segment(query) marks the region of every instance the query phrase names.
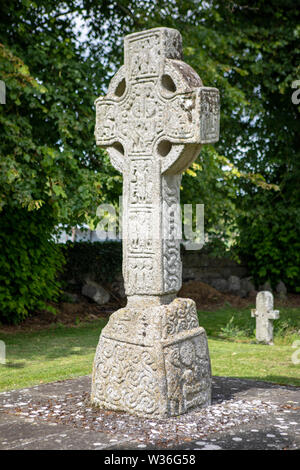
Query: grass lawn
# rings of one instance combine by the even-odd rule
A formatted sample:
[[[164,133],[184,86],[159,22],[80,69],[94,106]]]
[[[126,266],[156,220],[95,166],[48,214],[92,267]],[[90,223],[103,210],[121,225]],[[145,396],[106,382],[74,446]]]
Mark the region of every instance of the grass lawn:
[[[255,319],[251,319],[249,309],[236,309],[229,307],[211,312],[199,312],[200,325],[205,328],[208,336],[213,375],[256,379],[278,383],[300,386],[300,364],[293,364],[292,356],[300,346],[300,308],[280,308],[280,319],[274,322],[275,329],[274,346],[255,344]],[[0,391],[26,387],[48,382],[75,377],[91,373],[94,355],[100,332],[105,324],[105,320],[101,319],[92,322],[71,326],[52,326],[46,329],[32,332],[0,333],[0,340],[4,341],[6,346],[6,364],[0,364]],[[297,348],[293,342],[299,341]]]
[[[258,344],[255,339],[255,319],[251,317],[249,308],[245,309],[224,308],[213,312],[199,312],[200,325],[204,327],[208,336],[213,375],[255,379],[282,384],[300,386],[300,308],[280,308],[280,319],[274,321],[274,346]],[[293,363],[292,356],[299,348],[299,364]],[[295,341],[299,341],[297,348],[295,346]]]
[[[0,391],[25,387],[84,375],[91,374],[94,355],[100,332],[105,324],[105,320],[100,319],[93,322],[71,327],[65,326],[57,326],[34,332],[19,332],[12,334],[0,334],[0,339],[6,343],[6,364],[0,364]]]

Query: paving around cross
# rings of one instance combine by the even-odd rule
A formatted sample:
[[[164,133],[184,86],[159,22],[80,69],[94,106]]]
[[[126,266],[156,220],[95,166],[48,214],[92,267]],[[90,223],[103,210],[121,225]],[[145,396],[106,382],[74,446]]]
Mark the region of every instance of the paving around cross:
[[[141,418],[127,413],[96,409],[90,405],[91,376],[84,376],[79,378],[36,386],[29,388],[0,393],[0,449],[13,450],[98,450],[113,451],[154,450],[168,451],[179,450],[183,451],[216,450],[294,450],[300,448],[300,397],[299,388],[235,378],[213,377],[212,404],[208,407],[192,411],[183,415],[165,419],[157,418]]]

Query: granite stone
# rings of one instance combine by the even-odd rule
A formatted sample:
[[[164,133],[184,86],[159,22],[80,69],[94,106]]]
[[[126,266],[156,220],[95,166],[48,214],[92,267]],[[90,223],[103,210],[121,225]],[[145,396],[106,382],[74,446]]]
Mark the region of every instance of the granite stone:
[[[102,408],[125,411],[142,416],[173,416],[210,403],[211,387],[210,363],[205,330],[199,326],[195,304],[192,300],[176,298],[182,282],[182,266],[180,256],[181,225],[179,197],[182,172],[196,159],[203,144],[217,142],[219,134],[219,94],[217,89],[203,86],[201,79],[191,67],[182,61],[181,35],[177,30],[166,28],[157,28],[127,35],[124,40],[124,64],[111,80],[107,95],[96,100],[96,144],[107,150],[112,164],[123,176],[123,272],[125,292],[128,299],[126,307],[114,312],[101,334],[94,361],[91,402]]]

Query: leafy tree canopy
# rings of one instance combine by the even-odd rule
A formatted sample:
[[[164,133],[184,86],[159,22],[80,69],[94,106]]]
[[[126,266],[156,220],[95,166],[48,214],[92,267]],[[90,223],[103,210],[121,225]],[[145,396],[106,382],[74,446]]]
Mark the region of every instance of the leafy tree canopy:
[[[95,147],[93,132],[94,126],[94,99],[105,92],[109,80],[123,59],[123,36],[131,32],[158,26],[174,27],[182,33],[185,59],[200,75],[205,85],[218,87],[221,95],[221,139],[217,145],[205,147],[195,163],[184,175],[182,201],[205,203],[205,221],[208,232],[215,233],[224,240],[232,238],[233,234],[241,234],[241,253],[247,257],[250,252],[262,256],[265,227],[272,225],[271,207],[280,207],[280,213],[285,215],[286,225],[281,226],[282,240],[293,227],[293,239],[299,240],[299,180],[300,174],[299,141],[299,105],[292,103],[292,83],[299,78],[299,11],[292,0],[255,0],[251,2],[224,0],[197,1],[193,0],[129,0],[109,1],[83,0],[49,1],[12,0],[0,5],[0,72],[7,89],[7,103],[0,108],[1,139],[0,146],[0,207],[4,212],[6,205],[36,210],[47,204],[56,221],[71,224],[91,220],[100,201],[116,201],[121,191],[121,177],[111,166],[105,153]],[[259,213],[264,229],[258,231],[258,238],[250,240],[247,234]],[[277,247],[276,230],[270,244],[282,253],[286,242]],[[290,268],[293,283],[300,273]],[[269,270],[260,277],[269,277]]]

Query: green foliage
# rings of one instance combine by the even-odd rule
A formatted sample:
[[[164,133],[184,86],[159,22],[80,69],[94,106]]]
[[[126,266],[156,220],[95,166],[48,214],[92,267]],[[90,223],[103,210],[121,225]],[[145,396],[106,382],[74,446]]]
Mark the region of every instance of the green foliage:
[[[249,337],[253,335],[253,322],[247,318],[242,325],[235,323],[235,319],[234,315],[233,315],[223,328],[222,326],[219,331],[221,331],[220,336],[224,338],[232,338]]]
[[[249,8],[243,4],[219,1],[206,2],[182,1],[121,1],[101,2],[81,0],[54,3],[46,0],[36,3],[23,0],[15,0],[1,7],[0,41],[4,43],[6,63],[1,64],[2,74],[7,86],[7,105],[3,108],[4,142],[11,145],[5,152],[5,169],[2,173],[12,185],[8,195],[5,190],[1,197],[3,205],[13,195],[16,202],[32,209],[49,202],[56,205],[58,216],[68,223],[88,221],[95,216],[95,206],[102,201],[116,202],[121,192],[121,177],[112,167],[104,152],[96,148],[93,135],[94,121],[94,99],[105,92],[105,88],[113,72],[123,61],[122,37],[130,32],[163,25],[179,29],[183,36],[185,60],[192,65],[202,78],[204,85],[217,86],[220,90],[222,106],[221,142],[214,148],[204,150],[198,159],[199,167],[196,172],[186,173],[181,198],[187,202],[205,202],[207,232],[231,239],[235,233],[234,209],[241,186],[252,189],[254,183],[259,185],[278,184],[276,179],[272,182],[264,162],[274,162],[275,152],[267,152],[271,143],[284,142],[286,133],[276,113],[276,134],[273,130],[273,119],[268,110],[270,100],[257,91],[262,83],[276,101],[280,95],[282,104],[289,107],[285,116],[290,115],[290,145],[294,144],[296,106],[291,105],[289,84],[294,77],[297,48],[297,12],[286,2],[256,2]],[[287,77],[282,85],[283,75],[276,57],[278,53],[284,61]],[[265,146],[267,130],[273,138]],[[272,28],[268,27],[270,14],[272,19]],[[39,168],[39,161],[43,161],[43,168]]]
[[[299,311],[297,316],[297,314],[293,316],[280,315],[280,319],[274,320],[274,334],[275,342],[279,341],[283,344],[292,344],[299,339],[300,330],[299,325]]]
[[[21,209],[11,209],[6,206],[4,210],[4,215],[0,221],[0,287],[0,321],[4,323],[18,323],[28,316],[31,312],[41,309],[52,309],[46,303],[49,299],[57,300],[60,290],[60,285],[55,276],[61,269],[64,260],[61,250],[51,239],[51,216],[44,207],[38,211],[27,212]]]
[[[246,342],[251,343],[256,342],[255,333],[255,329],[256,323],[255,319],[251,317],[250,311],[254,304],[247,307],[248,308],[238,309],[235,307],[225,306],[215,311],[206,312],[202,311],[198,311],[200,325],[204,327],[209,337],[214,337],[218,340],[222,338],[235,342]],[[287,307],[282,304],[278,305],[279,299],[275,299],[275,303],[280,311],[280,318],[273,321],[274,329],[274,339],[275,345],[290,345],[299,338],[300,328],[300,309],[296,307]]]
[[[26,208],[28,210],[37,210],[44,205],[49,205],[58,222],[70,224],[86,222],[91,213],[95,216],[96,207],[106,195],[102,188],[112,183],[110,179],[104,176],[105,181],[102,186],[100,177],[95,170],[105,167],[107,160],[102,158],[103,151],[96,149],[93,136],[94,122],[93,102],[95,98],[91,76],[93,65],[91,60],[82,60],[83,50],[78,51],[74,35],[66,32],[64,42],[45,29],[43,33],[33,36],[26,30],[21,33],[16,31],[14,44],[0,44],[0,57],[1,79],[5,80],[7,101],[0,109],[1,140],[0,147],[0,209],[7,205]],[[20,49],[20,45],[25,41],[28,47]],[[3,33],[0,28],[0,42]],[[26,64],[30,63],[30,71]],[[38,22],[38,16],[33,19]]]
[[[240,234],[238,240],[238,249],[240,256],[244,258],[248,265],[251,274],[257,285],[270,281],[274,289],[278,281],[282,280],[291,291],[300,292],[300,208],[296,206],[290,206],[283,201],[276,201],[272,204],[269,199],[260,194],[253,198],[253,206],[251,210],[243,212],[239,217]]]
[[[54,299],[58,288],[55,273],[62,263],[58,250],[49,239],[50,235],[58,224],[62,223],[70,226],[95,220],[97,206],[101,201],[117,199],[121,189],[121,177],[109,164],[107,155],[96,147],[93,134],[94,128],[94,101],[105,81],[106,73],[99,57],[103,52],[103,47],[99,46],[96,55],[86,55],[86,44],[78,41],[80,34],[76,29],[75,18],[65,14],[66,8],[75,13],[81,11],[78,3],[73,1],[55,3],[45,0],[37,3],[24,0],[14,0],[0,4],[0,78],[6,84],[6,104],[0,106],[0,198],[1,244],[7,247],[0,251],[0,263],[3,267],[1,282],[1,317],[6,321],[19,321],[35,309],[43,307],[44,300]],[[108,10],[104,8],[100,18],[109,15]],[[11,237],[7,228],[10,224],[15,236]]]
[[[299,232],[297,215],[300,210],[300,191],[298,183],[300,176],[299,106],[292,102],[292,81],[299,79],[299,28],[300,14],[292,0],[255,0],[247,4],[242,0],[232,1],[214,0],[206,2],[158,0],[153,8],[138,8],[138,2],[126,2],[133,15],[136,29],[143,29],[162,25],[179,29],[183,36],[185,60],[197,71],[205,86],[215,86],[220,90],[221,102],[221,129],[220,140],[213,148],[205,147],[196,162],[199,166],[198,170],[186,173],[183,178],[182,201],[205,203],[205,229],[210,237],[223,242],[225,247],[241,244],[240,254],[249,260],[252,272],[258,281],[270,276],[273,282],[280,278],[295,290],[300,285],[298,248]],[[276,221],[273,225],[272,212]],[[260,222],[255,218],[258,213]]]
[[[63,278],[82,280],[84,276],[91,272],[95,274],[95,278],[99,281],[106,283],[114,280],[117,274],[121,272],[122,268],[122,244],[117,241],[107,241],[103,242],[81,242],[75,243],[69,242],[61,246],[63,250],[66,261],[64,269]]]
[[[0,212],[2,219],[14,211],[24,210],[24,220],[31,217],[31,212],[41,213],[42,209],[52,214],[45,229],[42,214],[40,228],[48,233],[59,223],[70,225],[95,222],[96,207],[102,202],[117,202],[121,193],[122,177],[111,165],[105,152],[96,148],[94,138],[95,98],[104,93],[110,78],[123,61],[123,36],[131,32],[158,26],[174,27],[182,33],[185,59],[200,75],[204,85],[219,87],[221,98],[221,137],[218,145],[205,147],[193,167],[183,175],[182,203],[205,203],[205,229],[211,239],[228,248],[238,241],[241,247],[240,254],[247,259],[258,282],[269,277],[274,283],[279,277],[295,290],[299,287],[299,261],[296,252],[299,238],[298,221],[294,227],[300,199],[298,182],[300,177],[299,106],[292,103],[292,81],[299,79],[299,13],[292,0],[256,0],[247,6],[243,0],[230,1],[158,0],[113,0],[109,2],[90,0],[42,1],[13,0],[0,4],[0,79],[5,81],[7,103],[0,106]],[[29,248],[24,244],[24,260]],[[272,209],[277,221],[273,225]]]

